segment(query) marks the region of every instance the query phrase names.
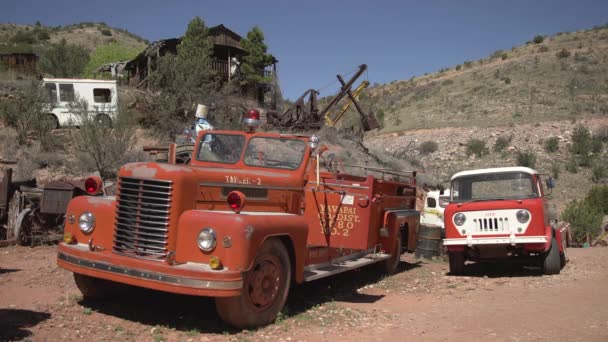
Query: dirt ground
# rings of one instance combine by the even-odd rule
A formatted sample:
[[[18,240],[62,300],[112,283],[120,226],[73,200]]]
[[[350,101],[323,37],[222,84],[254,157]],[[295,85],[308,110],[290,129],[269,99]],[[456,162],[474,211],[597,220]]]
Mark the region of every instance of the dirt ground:
[[[292,288],[286,308],[275,324],[253,331],[237,331],[223,324],[216,315],[213,300],[134,289],[127,298],[98,302],[84,301],[73,282],[71,274],[55,265],[56,247],[10,247],[0,249],[0,340],[65,341],[211,341],[222,340],[245,341],[356,341],[443,340],[457,341],[482,340],[517,341],[523,340],[590,341],[608,341],[608,248],[569,249],[570,261],[559,276],[541,276],[536,268],[502,265],[467,265],[467,277],[447,276],[447,264],[442,261],[418,262],[410,255],[404,255],[400,273],[389,277],[383,276],[373,266]]]

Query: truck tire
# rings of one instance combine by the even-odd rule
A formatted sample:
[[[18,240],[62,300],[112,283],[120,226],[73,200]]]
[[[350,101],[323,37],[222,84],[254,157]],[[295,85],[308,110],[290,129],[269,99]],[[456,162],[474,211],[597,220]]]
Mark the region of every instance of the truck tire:
[[[397,272],[399,265],[401,261],[400,259],[401,253],[401,233],[402,232],[398,231],[397,236],[395,240],[393,253],[390,258],[387,259],[382,262],[382,271],[388,274],[393,274]]]
[[[99,113],[95,118],[95,121],[98,125],[108,127],[108,128],[112,128],[112,124],[113,124],[111,117],[107,114],[103,113]]]
[[[107,280],[76,273],[73,274],[75,282],[82,294],[84,299],[90,299],[94,300],[101,299],[106,299],[119,297],[128,293],[129,286]]]
[[[53,114],[50,113],[45,115],[44,120],[47,120],[47,125],[48,129],[52,130],[60,127],[58,119],[54,114]]]
[[[448,252],[450,274],[453,275],[462,275],[464,272],[465,261],[465,257],[464,252]]]
[[[556,239],[553,237],[551,241],[551,245],[550,250],[546,253],[543,258],[542,269],[544,274],[548,275],[559,274],[561,269],[561,266],[559,248]]]
[[[288,295],[291,278],[291,265],[289,255],[283,243],[277,239],[267,239],[257,252],[251,269],[243,274],[243,284],[241,296],[235,297],[219,297],[215,299],[216,309],[221,319],[227,323],[240,329],[249,329],[269,324],[273,322],[284,305]]]
[[[563,252],[560,253],[560,268],[563,268],[566,264],[568,259],[567,256],[567,248],[568,246],[566,234],[564,234],[562,238],[562,246]]]

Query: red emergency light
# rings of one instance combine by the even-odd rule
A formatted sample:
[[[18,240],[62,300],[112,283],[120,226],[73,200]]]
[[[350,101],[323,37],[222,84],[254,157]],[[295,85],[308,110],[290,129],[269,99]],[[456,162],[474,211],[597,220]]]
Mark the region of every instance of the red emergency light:
[[[85,191],[90,195],[95,195],[99,193],[101,189],[102,183],[102,182],[101,178],[95,176],[91,176],[86,179],[84,183]]]
[[[260,117],[260,112],[255,109],[251,109],[245,113],[243,121],[245,125],[249,128],[250,131],[252,131],[257,127],[259,126],[261,122]]]
[[[228,195],[226,199],[229,206],[231,210],[238,214],[244,207],[246,202],[246,198],[244,194],[242,192],[238,191],[233,191],[228,194]]]

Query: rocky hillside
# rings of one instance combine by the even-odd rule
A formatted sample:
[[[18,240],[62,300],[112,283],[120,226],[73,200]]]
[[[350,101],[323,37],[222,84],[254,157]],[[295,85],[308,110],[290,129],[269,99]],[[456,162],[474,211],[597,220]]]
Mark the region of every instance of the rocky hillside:
[[[551,196],[553,204],[560,212],[571,199],[582,198],[593,185],[608,180],[608,25],[587,30],[569,33],[562,33],[549,37],[531,37],[531,41],[508,50],[500,50],[481,60],[469,61],[423,76],[370,88],[362,100],[365,108],[373,108],[383,123],[383,128],[366,134],[364,143],[370,150],[381,151],[399,160],[407,160],[434,181],[446,181],[456,172],[469,169],[523,165],[533,160],[532,167],[557,178],[557,187]],[[588,129],[597,141],[602,141],[590,155],[593,160],[585,165],[571,150],[575,128],[580,125]],[[485,150],[481,157],[467,151],[473,142]],[[555,148],[547,149],[548,140],[552,140]]]
[[[144,49],[148,42],[145,39],[123,29],[111,27],[104,23],[94,23],[89,22],[63,26],[24,25],[14,24],[0,24],[0,48],[12,48],[36,50],[54,43],[59,43],[64,38],[68,43],[81,46],[92,52],[97,46],[113,42],[117,43],[126,48],[137,48]]]
[[[384,131],[396,131],[410,129],[448,127],[487,127],[568,119],[569,120],[584,118],[593,115],[608,115],[608,26],[603,26],[587,30],[569,33],[562,33],[547,37],[530,37],[531,41],[523,45],[496,51],[486,58],[476,61],[466,61],[424,76],[377,86],[368,89],[362,102],[366,108],[373,108],[383,119]]]

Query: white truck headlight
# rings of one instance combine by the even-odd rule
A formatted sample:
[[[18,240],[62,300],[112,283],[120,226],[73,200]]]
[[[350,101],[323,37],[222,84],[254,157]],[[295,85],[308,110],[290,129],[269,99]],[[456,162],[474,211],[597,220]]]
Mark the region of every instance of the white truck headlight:
[[[525,210],[518,210],[516,214],[517,219],[520,223],[524,223],[528,222],[530,218],[530,214],[529,211]]]
[[[88,234],[92,232],[94,228],[95,224],[95,218],[94,214],[88,211],[86,211],[81,214],[79,218],[78,223],[80,229],[83,233]]]
[[[203,228],[199,233],[197,239],[197,243],[199,247],[202,251],[208,252],[213,250],[216,246],[217,238],[215,231],[211,228]]]
[[[462,213],[457,213],[454,217],[454,222],[457,226],[461,226],[465,223],[466,219],[466,216]]]

